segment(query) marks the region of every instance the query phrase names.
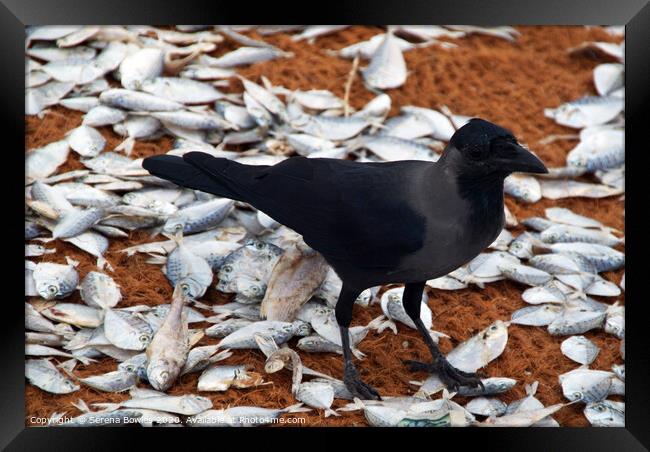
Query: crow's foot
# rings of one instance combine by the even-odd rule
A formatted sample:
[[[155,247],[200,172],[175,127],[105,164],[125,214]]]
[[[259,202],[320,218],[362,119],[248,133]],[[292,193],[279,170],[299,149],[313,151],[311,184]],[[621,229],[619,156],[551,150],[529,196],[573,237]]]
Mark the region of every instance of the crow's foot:
[[[346,367],[344,374],[344,382],[348,390],[355,396],[363,400],[382,400],[376,389],[365,383],[360,379],[356,370],[354,367]]]
[[[436,373],[444,384],[452,391],[456,391],[460,386],[475,387],[479,386],[484,389],[484,386],[481,380],[481,374],[465,372],[455,368],[445,359],[441,359],[433,363],[427,363],[409,360],[404,361],[411,371],[422,371],[430,373]]]

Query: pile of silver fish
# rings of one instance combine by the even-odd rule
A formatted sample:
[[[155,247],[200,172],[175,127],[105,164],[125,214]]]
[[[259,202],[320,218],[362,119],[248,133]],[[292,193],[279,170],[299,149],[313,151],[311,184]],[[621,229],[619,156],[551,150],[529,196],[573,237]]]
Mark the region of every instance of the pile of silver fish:
[[[88,405],[81,399],[74,405],[82,414],[69,420],[63,413],[51,413],[51,425],[76,426],[136,422],[144,426],[262,425],[274,422],[283,414],[319,410],[326,416],[362,409],[370,426],[558,426],[552,415],[567,404],[585,403],[585,417],[595,426],[623,425],[624,404],[606,397],[624,394],[624,364],[605,370],[588,368],[600,351],[583,333],[600,329],[619,338],[624,359],[624,305],[594,300],[591,296],[618,298],[624,288],[599,275],[624,267],[624,234],[595,220],[558,207],[546,209],[545,216],[518,220],[506,209],[507,227],[486,251],[449,275],[426,282],[434,290],[461,290],[509,278],[522,288],[522,300],[531,305],[512,313],[511,319],[496,320],[448,353],[450,364],[473,373],[499,357],[506,350],[510,325],[546,327],[551,335],[567,336],[560,352],[582,366],[558,377],[567,403],[545,407],[535,396],[536,383],[527,387],[527,397],[506,405],[497,397],[517,385],[516,375],[484,378],[484,389],[459,387],[458,395],[473,398],[462,407],[434,374],[421,383],[415,395],[372,401],[355,400],[340,380],[302,365],[299,353],[343,353],[334,310],[342,282],[323,257],[305,244],[299,235],[248,205],[177,186],[150,175],[131,154],[136,143],[171,135],[173,156],[196,150],[248,164],[270,166],[294,155],[375,161],[417,160],[436,161],[453,133],[471,118],[442,107],[401,106],[399,114],[388,118],[392,97],[381,92],[359,111],[326,89],[290,90],[266,80],[252,81],[237,75],[238,67],[279,58],[292,58],[294,54],[243,34],[252,27],[179,26],[172,30],[145,26],[45,26],[28,28],[26,44],[26,115],[46,116],[54,105],[83,112],[82,124],[57,140],[26,152],[25,219],[25,328],[26,377],[31,385],[53,394],[69,394],[85,386],[101,392],[129,392],[130,400]],[[504,191],[518,201],[533,203],[543,198],[614,196],[624,193],[623,100],[623,65],[601,64],[593,71],[597,94],[545,112],[560,124],[581,129],[578,146],[568,154],[566,168],[553,168],[547,177],[509,176]],[[402,52],[431,44],[452,52],[455,44],[437,38],[457,39],[475,33],[513,41],[519,33],[511,27],[399,26],[331,54],[370,61],[361,72],[367,87],[374,91],[399,87],[406,81],[407,71]],[[148,241],[119,249],[128,257],[139,254],[165,275],[174,290],[171,302],[156,306],[123,304],[128,296],[112,277],[115,263],[104,257],[111,241],[119,243],[141,229],[149,234]],[[266,386],[265,375],[245,366],[220,363],[242,348],[260,350],[266,358],[265,373],[291,371],[295,404],[275,409],[247,406],[217,407],[202,393]],[[365,358],[358,345],[370,334],[397,334],[399,328],[416,328],[402,306],[402,287],[369,288],[355,301],[362,307],[379,304],[383,313],[366,324],[350,328],[350,342],[356,358]],[[295,41],[316,39],[346,26],[262,26],[255,29],[260,36],[290,31]],[[63,240],[96,259],[96,269],[82,274],[73,258],[56,253],[55,240]],[[186,373],[199,373],[195,394],[171,395],[165,393]],[[105,374],[80,377],[75,368],[109,357],[116,368]],[[435,341],[449,335],[433,330],[433,316],[425,293],[421,317]],[[206,304],[205,293],[211,288],[233,296],[226,304]],[[241,46],[217,58],[209,55],[226,39]],[[225,93],[218,90],[234,77],[242,81],[243,93]],[[73,151],[85,169],[59,171]],[[124,140],[112,150],[104,137],[112,130]],[[338,410],[331,408],[335,398],[351,402]],[[528,229],[515,237],[510,230],[521,223]],[[82,303],[65,301],[78,290]],[[599,184],[572,180],[592,176]],[[197,345],[206,336],[215,345]],[[599,51],[617,52],[610,44]]]

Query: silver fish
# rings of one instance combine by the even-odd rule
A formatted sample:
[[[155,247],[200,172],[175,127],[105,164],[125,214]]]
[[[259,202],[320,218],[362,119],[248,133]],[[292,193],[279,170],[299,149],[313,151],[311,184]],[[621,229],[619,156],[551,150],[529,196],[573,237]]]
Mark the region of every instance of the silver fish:
[[[201,104],[213,102],[224,97],[224,94],[215,89],[212,85],[189,79],[174,77],[156,77],[156,78],[144,81],[140,89],[145,92],[152,94],[156,96],[185,104]]]
[[[371,124],[366,118],[353,116],[343,117],[317,116],[312,116],[306,115],[298,121],[292,123],[292,126],[301,132],[321,138],[334,141],[341,141],[349,139],[360,133]]]
[[[584,306],[578,305],[567,305],[561,315],[556,318],[548,326],[548,330],[551,335],[567,335],[580,334],[602,326],[606,316],[606,311],[591,310]]]
[[[278,261],[283,250],[272,244],[256,240],[249,240],[244,245],[227,256],[217,275],[219,279],[216,289],[228,293],[238,293],[252,299],[262,299],[271,276],[273,268]]]
[[[80,295],[83,301],[90,306],[105,309],[114,307],[118,304],[122,297],[119,287],[109,275],[94,271],[88,273],[81,282],[80,289]]]
[[[164,51],[154,48],[142,48],[124,58],[119,67],[120,77],[120,82],[124,88],[133,90],[140,89],[145,81],[149,79],[154,78],[162,74],[164,62]]]
[[[224,350],[216,354],[219,345],[209,345],[207,346],[196,347],[189,351],[188,355],[180,375],[201,371],[208,367],[211,364],[223,360],[233,355],[229,350]]]
[[[71,149],[73,150],[83,157],[95,157],[105,148],[106,141],[100,133],[95,129],[85,125],[81,125],[70,132],[67,138]]]
[[[37,263],[33,271],[33,276],[38,294],[42,297],[48,300],[67,297],[74,291],[78,283],[79,277],[78,273],[74,265],[69,264],[65,265],[45,262]]]
[[[291,323],[267,320],[252,323],[236,330],[221,340],[219,344],[221,348],[236,349],[255,349],[259,347],[254,337],[255,333],[267,334],[273,337],[274,341],[278,344],[282,344],[288,341],[294,334],[294,327]]]
[[[512,174],[504,179],[504,191],[505,193],[514,197],[519,200],[529,203],[534,203],[538,201],[542,198],[542,190],[539,182],[534,177],[520,174]]]
[[[534,267],[554,275],[560,275],[582,273],[595,273],[596,269],[592,264],[580,255],[575,253],[571,254],[542,254],[532,257],[528,260],[528,264]],[[553,230],[554,226],[547,230]]]
[[[608,394],[611,384],[613,373],[608,371],[592,370],[584,366],[563,374],[559,376],[559,381],[562,387],[563,394],[568,400],[573,401],[579,400],[585,403],[597,402],[605,399]]]
[[[97,105],[87,112],[83,120],[82,124],[91,127],[96,127],[108,125],[112,125],[125,120],[127,116],[125,112],[119,109],[110,107],[103,105]]]
[[[230,68],[272,60],[279,58],[285,58],[292,57],[294,53],[287,52],[277,49],[265,47],[240,47],[235,50],[216,58],[207,55],[203,55],[199,58],[199,62],[204,65],[222,68]]]
[[[225,337],[238,330],[252,323],[250,320],[237,318],[232,318],[215,324],[204,331],[207,337],[221,338]]]
[[[212,67],[208,65],[196,64],[192,64],[185,67],[179,74],[180,77],[198,80],[206,80],[225,79],[236,76],[236,72],[231,69]]]
[[[563,288],[560,284],[563,284],[556,281],[550,281],[542,286],[532,287],[522,293],[522,299],[526,302],[530,304],[536,305],[545,303],[562,304],[566,301],[567,297]]]
[[[107,309],[104,318],[104,326],[106,338],[117,347],[128,350],[143,350],[150,344],[152,337],[152,330],[148,323],[139,316],[122,310]]]
[[[600,272],[616,270],[624,265],[625,261],[625,255],[621,252],[606,246],[597,244],[589,243],[574,242],[570,243],[558,243],[548,246],[553,253],[573,253],[580,254]]]
[[[87,209],[81,210],[76,209],[63,215],[52,232],[52,238],[68,238],[77,236],[94,226],[106,213],[101,209],[92,207]]]
[[[225,198],[216,198],[209,201],[201,202],[191,205],[180,210],[166,220],[163,230],[168,233],[174,234],[181,232],[184,234],[190,234],[212,228],[220,223],[229,213],[234,203],[233,201]]]
[[[195,298],[199,298],[203,296],[212,281],[213,275],[210,265],[201,257],[191,252],[183,243],[182,237],[173,236],[177,243],[177,248],[169,254],[166,264],[166,275],[174,287],[179,286],[188,297]]]
[[[63,164],[67,159],[69,152],[69,145],[66,139],[50,143],[43,147],[31,150],[26,153],[25,160],[25,171],[27,182],[46,178],[55,172],[59,166]]]
[[[613,305],[608,307],[606,312],[607,312],[605,324],[604,328],[606,332],[614,335],[620,339],[624,338],[625,334],[625,307],[618,304],[618,302]]]
[[[584,365],[587,365],[593,362],[597,356],[600,350],[596,345],[584,336],[572,336],[561,343],[561,352],[570,359]]]
[[[581,140],[580,143],[567,154],[567,165],[577,167],[583,167],[588,171],[604,170],[618,167],[625,163],[624,131],[621,129],[605,129],[592,134]]]
[[[608,400],[601,400],[603,401],[588,403],[585,408],[584,411],[585,416],[594,427],[625,427],[625,403]]]
[[[624,106],[622,99],[610,96],[586,96],[574,101],[566,103],[555,109],[548,108],[544,110],[544,115],[548,118],[554,119],[559,124],[570,127],[579,128],[604,124],[612,120],[623,110]]]
[[[556,305],[547,303],[534,306],[521,308],[513,313],[511,317],[511,323],[520,325],[541,326],[549,325],[562,315],[563,307]]]
[[[514,281],[533,286],[539,286],[548,283],[554,277],[543,270],[528,266],[519,264],[506,263],[498,266],[499,270],[509,279]]]
[[[567,180],[542,180],[540,183],[542,196],[548,199],[561,199],[571,197],[602,198],[621,194],[625,191],[621,188],[615,188],[605,185]]]
[[[524,232],[519,235],[513,239],[508,248],[508,252],[514,256],[518,258],[525,259],[534,257],[533,249],[534,237],[530,232]]]
[[[122,108],[127,110],[144,111],[175,111],[183,108],[182,104],[174,101],[162,98],[146,93],[126,89],[114,88],[102,92],[99,97],[100,103],[118,108]]]
[[[464,406],[470,413],[485,416],[499,416],[505,413],[507,407],[505,403],[496,398],[484,397],[480,396],[473,399]]]
[[[467,372],[474,372],[483,367],[493,360],[500,356],[505,348],[508,338],[508,327],[510,323],[497,320],[476,335],[460,344],[447,354],[447,359],[450,364],[460,370]]]
[[[197,385],[198,391],[225,391],[231,387],[240,388],[245,388],[253,386],[257,386],[263,384],[263,380],[261,375],[255,372],[248,372],[247,365],[225,366],[216,365],[205,370],[200,376]]]
[[[78,390],[81,388],[66,377],[51,363],[49,359],[30,359],[25,361],[25,375],[31,384],[47,392],[55,394],[67,394]]]
[[[127,390],[134,386],[137,382],[137,374],[135,373],[121,370],[105,373],[107,374],[96,375],[84,378],[80,378],[79,381],[88,386],[94,389],[106,392],[122,392]]]
[[[370,63],[362,72],[366,84],[373,88],[382,89],[387,89],[400,87],[405,83],[407,76],[407,69],[402,52],[391,30],[389,30],[385,35],[383,40],[372,55]]]
[[[147,379],[154,389],[164,391],[171,386],[179,375],[187,359],[189,348],[187,315],[182,311],[185,301],[183,288],[179,285],[175,287],[171,306],[163,323],[153,337],[147,348],[146,354],[148,362],[146,370],[147,374]]]
[[[334,390],[331,384],[319,382],[308,382],[300,384],[295,397],[300,401],[313,408],[322,409],[325,413],[325,418],[331,415],[340,416],[337,412],[331,409],[331,405],[334,399]]]

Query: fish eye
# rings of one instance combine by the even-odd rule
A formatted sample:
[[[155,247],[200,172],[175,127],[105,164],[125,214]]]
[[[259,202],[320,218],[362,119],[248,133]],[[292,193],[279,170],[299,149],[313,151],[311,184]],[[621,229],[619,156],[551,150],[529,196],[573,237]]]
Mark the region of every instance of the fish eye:
[[[497,326],[496,325],[492,325],[490,328],[491,331],[495,331],[497,330]]]
[[[54,295],[58,292],[58,288],[56,286],[52,285],[50,285],[49,287],[48,285],[47,291],[49,294]]]
[[[174,229],[175,231],[179,231],[183,229],[183,225],[179,223],[175,225],[174,224]]]
[[[578,391],[577,391],[572,394],[574,400],[580,400],[584,397],[583,396],[582,392]]]
[[[265,246],[265,244],[261,242],[256,242],[255,246],[256,246],[257,249],[262,250]]]
[[[139,341],[143,343],[148,343],[150,339],[149,340],[149,336],[145,334],[143,334],[138,337]]]
[[[182,283],[180,286],[184,293],[187,294],[190,290],[190,288],[188,284],[186,283]]]
[[[605,411],[605,407],[599,404],[595,406],[596,411],[600,412],[604,412]]]
[[[227,264],[222,267],[222,270],[227,273],[230,273],[232,270],[232,266]]]
[[[124,368],[128,371],[131,372],[135,372],[136,370],[135,366],[133,365],[128,365]]]

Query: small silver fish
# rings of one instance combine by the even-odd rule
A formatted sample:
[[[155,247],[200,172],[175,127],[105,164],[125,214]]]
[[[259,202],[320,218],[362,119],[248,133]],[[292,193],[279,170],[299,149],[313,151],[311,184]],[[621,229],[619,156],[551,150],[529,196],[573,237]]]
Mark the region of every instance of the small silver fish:
[[[585,403],[597,402],[605,399],[608,394],[611,384],[613,373],[608,371],[592,370],[583,366],[559,376],[559,381],[562,387],[563,394],[568,400],[573,401],[579,400]]]
[[[251,299],[261,300],[266,292],[267,285],[271,277],[273,268],[278,261],[282,253],[282,249],[272,244],[256,240],[249,240],[244,245],[227,256],[224,261],[218,273],[219,282],[216,286],[218,290],[228,293],[237,293]]]
[[[94,389],[106,392],[122,392],[127,390],[136,385],[137,379],[137,374],[135,373],[121,370],[105,373],[107,374],[95,375],[84,378],[80,378],[79,381]]]
[[[400,87],[405,83],[407,76],[407,70],[402,51],[390,28],[383,40],[372,55],[370,63],[362,72],[365,81],[368,86],[379,89],[387,89]]]
[[[117,347],[128,350],[143,350],[150,344],[152,337],[152,330],[148,323],[136,314],[121,310],[107,309],[104,318],[104,326],[106,338]]]
[[[625,427],[625,403],[608,400],[603,400],[596,402],[588,403],[585,408],[584,411],[585,416],[594,427]]]
[[[587,365],[593,362],[597,356],[600,350],[596,345],[584,336],[572,336],[561,343],[561,352],[570,359],[584,365]]]
[[[175,234],[182,231],[185,234],[190,234],[212,228],[220,223],[228,214],[234,203],[233,201],[225,198],[215,198],[215,199],[203,202],[193,204],[180,210],[168,218],[163,228],[164,231],[170,234]]]
[[[122,297],[119,287],[110,276],[103,273],[93,271],[88,273],[81,282],[80,289],[80,295],[83,301],[90,306],[104,309],[114,307],[118,304]]]
[[[51,363],[49,359],[30,359],[25,361],[25,375],[31,384],[47,392],[55,394],[67,394],[78,390],[81,388],[66,377]]]
[[[562,315],[563,309],[564,307],[552,304],[547,303],[534,306],[521,308],[513,313],[511,317],[511,323],[520,325],[541,326],[549,325]]]
[[[540,184],[535,177],[519,174],[512,174],[504,179],[504,192],[509,195],[510,195],[519,200],[529,203],[534,203],[538,201],[542,198],[542,190]]]
[[[154,335],[146,349],[147,363],[147,379],[154,389],[164,391],[171,386],[179,375],[187,359],[189,348],[189,337],[187,317],[183,310],[185,300],[184,291],[180,284],[175,287],[171,305],[163,323]]]
[[[75,289],[79,280],[79,276],[75,266],[70,264],[66,265],[46,262],[42,262],[35,265],[33,272],[33,276],[37,291],[39,295],[47,300],[64,298],[71,294]]]

